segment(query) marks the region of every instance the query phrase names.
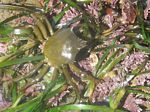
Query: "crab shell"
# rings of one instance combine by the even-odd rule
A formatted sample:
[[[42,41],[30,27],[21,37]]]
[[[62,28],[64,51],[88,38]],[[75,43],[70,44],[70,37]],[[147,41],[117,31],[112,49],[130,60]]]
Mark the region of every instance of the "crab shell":
[[[75,60],[75,58],[80,49],[82,48],[83,44],[82,40],[77,37],[71,30],[72,29],[66,28],[68,29],[63,29],[59,30],[52,36],[48,39],[44,47],[44,54],[48,61],[48,62],[51,66],[55,66],[55,67],[59,66],[63,64],[73,63]]]

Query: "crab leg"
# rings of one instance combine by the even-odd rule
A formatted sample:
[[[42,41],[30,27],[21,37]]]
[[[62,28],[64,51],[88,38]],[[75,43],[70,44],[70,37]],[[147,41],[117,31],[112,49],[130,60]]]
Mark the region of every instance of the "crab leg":
[[[30,71],[27,75],[23,76],[19,76],[19,77],[13,79],[14,82],[17,82],[26,78],[30,77],[34,74],[43,66],[43,62],[41,62],[37,64],[34,69]]]
[[[34,34],[38,40],[39,40],[42,44],[45,40],[42,34],[41,33],[41,32],[38,26],[32,26]]]
[[[28,83],[26,86],[21,89],[22,90],[24,90],[33,85],[40,81],[42,81],[40,80],[44,77],[42,76],[46,76],[45,75],[48,71],[49,70],[49,66],[47,65],[43,67],[39,70],[39,72],[37,76],[36,75],[34,82],[33,81],[29,82]]]
[[[43,18],[45,21],[49,32],[51,36],[55,33],[54,32],[52,26],[48,20],[44,15]]]
[[[69,84],[74,87],[75,92],[76,94],[76,98],[75,102],[76,102],[80,101],[80,97],[78,88],[76,84],[72,81],[72,79],[71,75],[68,70],[69,69],[69,65],[67,64],[63,64],[62,67],[64,75],[68,83]]]
[[[89,97],[90,102],[91,100],[91,98],[96,84],[100,83],[103,81],[99,79],[97,79],[91,74],[89,74],[81,70],[74,64],[69,64],[69,66],[72,71],[78,73],[76,74],[80,74],[81,77],[80,77],[84,83],[85,82],[88,86],[88,87],[85,92],[84,95],[85,97]]]
[[[36,22],[37,27],[38,27],[42,34],[44,38],[45,39],[49,39],[47,38],[51,35],[53,35],[53,30],[51,25],[47,19],[44,15],[39,15],[41,14],[33,13],[35,14],[31,14],[31,15]],[[48,34],[48,30],[49,32],[51,34]],[[44,23],[45,21],[46,25]]]
[[[37,17],[37,19],[42,19],[40,20],[44,22],[43,23],[46,27],[50,34],[51,35],[55,34],[54,33],[52,26],[46,17],[47,16],[37,13],[36,12],[35,17]],[[39,27],[40,27],[40,26],[39,25]]]
[[[31,14],[31,15],[36,22],[35,24],[37,25],[41,32],[45,40],[46,39],[47,39],[48,36],[46,27],[45,26],[43,23],[42,19],[41,21],[42,18],[40,18],[36,17],[36,14]]]
[[[78,74],[84,74],[83,79],[92,81],[96,83],[97,83],[101,81],[92,76],[92,74],[88,74],[85,72],[81,70],[74,64],[69,64],[69,68],[70,67],[72,71],[76,72]]]
[[[32,10],[28,8],[22,6],[16,5],[17,6],[11,5],[6,5],[0,4],[0,9],[13,10],[25,11],[29,12],[31,16],[36,22],[37,27],[38,27],[42,34],[44,38],[45,39],[49,39],[47,38],[51,35],[53,35],[53,31],[52,27],[50,23],[47,19],[44,14],[34,13],[34,10]],[[37,30],[36,26],[35,29],[36,30]],[[49,36],[48,34],[49,32],[50,34]],[[41,39],[40,40],[41,42]]]

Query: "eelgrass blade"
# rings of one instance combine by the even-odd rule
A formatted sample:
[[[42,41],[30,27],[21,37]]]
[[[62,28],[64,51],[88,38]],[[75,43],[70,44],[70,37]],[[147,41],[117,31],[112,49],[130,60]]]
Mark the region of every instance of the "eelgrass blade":
[[[104,63],[107,65],[103,67],[103,69],[99,73],[98,75],[99,78],[103,78],[107,72],[109,72],[110,70],[112,70],[113,67],[114,67],[116,64],[118,64],[122,59],[124,59],[128,54],[132,47],[132,45],[126,45],[127,49],[126,51],[124,51],[124,53],[120,54],[118,57],[114,57],[116,54],[113,53],[112,57]],[[108,63],[108,61],[110,62]],[[113,57],[113,58],[112,57]]]
[[[3,42],[4,43],[12,41],[12,38],[8,37],[2,37],[4,38],[0,38],[0,42]]]
[[[110,51],[113,47],[115,43],[115,41],[113,41],[111,47],[107,48],[102,57],[101,57],[96,65],[95,70],[94,76],[97,76],[99,71],[100,71],[100,70],[102,66],[102,64],[107,57],[110,52]]]
[[[119,51],[119,49],[115,50],[117,51],[114,51],[107,61],[105,62],[103,66],[101,66],[98,72],[99,75],[112,61],[113,59],[114,61],[115,57]]]
[[[16,107],[19,103],[23,97],[25,95],[22,94],[18,96],[16,100],[11,107],[12,108]]]
[[[110,99],[109,104],[112,109],[116,110],[119,105],[121,101],[121,100],[125,94],[126,90],[125,88],[119,88],[121,89],[116,89],[113,95],[110,96]]]
[[[143,92],[143,91],[131,89],[128,88],[127,92],[130,93],[141,95],[144,95],[142,96],[150,98],[150,94],[148,93]]]
[[[5,24],[9,22],[18,18],[21,18],[22,16],[26,16],[30,14],[26,12],[27,13],[24,12],[22,13],[20,13],[13,16],[7,18],[1,22],[0,21],[0,25],[3,24]]]
[[[114,112],[114,110],[106,106],[100,106],[94,105],[80,104],[74,104],[70,105],[64,105],[56,107],[53,108],[45,112],[58,112],[62,111],[77,110],[91,110],[101,112]],[[124,112],[126,111],[122,111],[120,112]]]
[[[0,35],[7,35],[11,33],[14,29],[14,28],[7,24],[0,24]]]
[[[145,52],[146,53],[150,54],[150,48],[146,47],[144,47],[136,42],[134,41],[133,43],[135,47],[136,48],[141,50]]]
[[[128,74],[126,78],[128,81],[128,83],[134,79],[136,77],[143,74],[150,73],[150,70],[147,70],[143,71],[144,68],[148,60],[149,59],[145,60],[145,61],[141,63],[142,64],[138,66],[133,70],[132,70],[130,74]]]
[[[18,94],[17,88],[18,86],[16,82],[13,82],[12,89],[11,90],[12,94],[11,92],[12,96],[12,101],[13,103],[17,100]]]
[[[149,59],[146,59],[145,61],[140,64],[137,68],[131,71],[132,72],[130,73],[135,75],[141,72],[144,68]]]
[[[3,56],[0,57],[0,63],[1,63],[11,58],[11,60],[13,56],[13,58],[26,51],[34,47],[36,44],[35,42],[28,42],[27,44],[23,45],[14,53],[13,53]]]
[[[81,2],[86,3],[92,2],[92,0],[77,0],[77,2]]]
[[[81,8],[77,5],[77,3],[71,0],[61,0],[62,2],[66,3],[71,7],[73,7],[79,9]]]
[[[13,34],[20,36],[28,36],[32,34],[33,33],[33,29],[29,27],[23,26],[25,27],[18,27],[14,28]]]
[[[87,89],[85,93],[84,92],[84,97],[91,97],[95,86],[95,82],[94,82],[90,80],[89,80],[87,85]]]
[[[56,81],[60,78],[57,78],[58,74],[56,73],[58,73],[56,69],[56,72],[53,74],[51,82],[47,85],[45,91],[35,98],[27,100],[27,102],[22,103],[24,104],[15,105],[18,104],[19,103],[14,104],[13,106],[3,111],[4,112],[20,112],[18,111],[24,112],[40,112],[40,111],[39,110],[41,109],[42,111],[41,112],[42,112],[44,112],[46,107],[46,104],[48,100],[49,99],[53,97],[57,94],[58,94],[66,89],[67,87],[68,86],[64,85],[65,84],[61,82],[61,85],[58,87],[54,89],[56,90],[52,90],[55,86],[58,81]],[[20,101],[20,98],[19,99]]]
[[[38,102],[39,98],[40,97],[37,97],[31,100],[28,100],[28,102],[22,104],[15,107],[9,108],[3,111],[4,112],[12,112],[19,111],[23,110],[23,109],[28,107],[29,106]]]
[[[36,11],[40,11],[35,7],[29,6],[28,7],[20,5],[18,5],[12,4],[14,5],[8,4],[1,4],[0,2],[0,9],[9,10],[23,11],[26,11],[32,13]]]
[[[68,11],[70,7],[69,6],[65,8],[64,7],[63,11],[60,12],[60,13],[53,17],[55,24],[57,24],[62,18],[66,12],[67,11]]]
[[[141,27],[141,31],[143,38],[146,43],[150,44],[150,38],[147,34],[145,30],[144,18],[143,20],[144,16],[144,11],[143,6],[141,1],[139,1],[137,2],[138,10],[138,19]]]
[[[8,60],[0,63],[0,68],[9,66],[13,65],[26,63],[29,62],[43,60],[44,58],[44,56],[42,55],[36,55],[38,56],[27,57],[19,58],[11,60]]]
[[[148,92],[146,93],[150,92],[150,86],[144,86],[138,85],[140,86],[136,86],[128,87],[131,89],[144,91],[145,93]]]
[[[144,71],[143,71],[137,74],[143,74],[150,73],[150,70],[146,70]]]

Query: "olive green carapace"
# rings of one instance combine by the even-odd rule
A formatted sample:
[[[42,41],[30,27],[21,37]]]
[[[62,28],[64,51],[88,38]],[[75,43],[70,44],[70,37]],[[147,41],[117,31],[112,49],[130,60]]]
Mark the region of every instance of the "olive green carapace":
[[[62,64],[66,64],[74,62],[76,56],[80,49],[83,45],[83,43],[69,28],[67,29],[62,29],[58,31],[52,36],[47,41],[44,47],[44,54],[46,58],[47,58],[50,65],[53,66],[60,66]]]

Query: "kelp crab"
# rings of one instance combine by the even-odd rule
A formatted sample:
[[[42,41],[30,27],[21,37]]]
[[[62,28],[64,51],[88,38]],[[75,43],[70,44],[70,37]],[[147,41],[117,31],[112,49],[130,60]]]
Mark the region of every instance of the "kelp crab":
[[[45,64],[41,63],[37,64],[37,66],[30,75],[30,72],[27,76],[19,78],[12,79],[17,82],[18,81],[27,78],[25,77],[30,77],[36,71],[42,71],[37,74],[40,78],[39,80],[48,72],[50,67],[54,67],[53,74],[54,78],[59,73],[63,74],[66,79],[68,84],[72,86],[77,96],[77,99],[80,100],[80,99],[79,91],[77,83],[79,81],[72,77],[70,70],[78,74],[83,74],[79,76],[81,79],[92,82],[92,84],[95,84],[98,80],[91,75],[81,70],[75,65],[77,57],[81,56],[80,55],[81,49],[85,49],[84,48],[88,49],[87,52],[89,52],[89,47],[84,47],[89,45],[84,41],[78,38],[74,32],[69,28],[60,29],[55,32],[54,32],[52,27],[50,23],[46,17],[41,13],[40,12],[36,12],[28,7],[24,7],[19,5],[5,5],[1,4],[1,9],[12,10],[18,10],[27,11],[27,13],[23,12],[26,14],[24,15],[28,15],[34,19],[35,23],[32,25],[28,25],[22,26],[17,28],[17,35],[21,32],[23,28],[28,30],[32,30],[33,32],[29,31],[31,32],[27,35],[32,35],[31,39],[27,40],[30,41],[35,44],[31,46],[26,45],[29,49],[35,45],[42,45],[43,47],[41,51],[45,58],[44,63],[47,63]],[[36,83],[36,80],[35,82],[28,84],[25,88],[29,87],[31,85]],[[14,18],[16,18],[23,15],[19,14],[21,15],[14,16]],[[92,93],[91,89],[90,88],[89,97]],[[21,51],[21,52],[25,52],[27,50],[26,49]]]
[[[80,96],[78,95],[79,91],[77,86],[73,81],[72,77],[69,71],[70,67],[72,70],[72,71],[80,74],[84,74],[85,76],[85,72],[83,72],[76,66],[74,64],[76,61],[76,57],[81,49],[82,49],[85,43],[85,42],[79,39],[73,32],[70,28],[66,28],[68,29],[63,29],[56,31],[56,33],[49,38],[44,45],[44,47],[43,52],[49,65],[55,68],[55,70],[59,69],[60,71],[58,72],[63,72],[64,75],[67,80],[67,82],[71,84],[73,86],[78,97],[78,100]],[[88,75],[88,77],[91,81],[91,78],[93,81],[97,80],[93,78],[92,75]]]

